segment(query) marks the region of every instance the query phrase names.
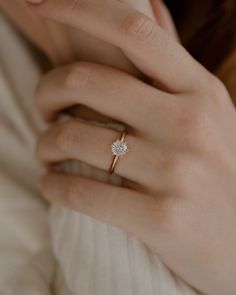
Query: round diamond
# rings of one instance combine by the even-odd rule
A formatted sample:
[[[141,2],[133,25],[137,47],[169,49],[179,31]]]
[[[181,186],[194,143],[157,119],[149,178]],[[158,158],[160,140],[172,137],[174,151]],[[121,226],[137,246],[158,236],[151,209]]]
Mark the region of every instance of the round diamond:
[[[122,140],[118,140],[111,145],[112,153],[113,155],[117,156],[121,156],[125,155],[128,150],[127,144],[123,141]]]

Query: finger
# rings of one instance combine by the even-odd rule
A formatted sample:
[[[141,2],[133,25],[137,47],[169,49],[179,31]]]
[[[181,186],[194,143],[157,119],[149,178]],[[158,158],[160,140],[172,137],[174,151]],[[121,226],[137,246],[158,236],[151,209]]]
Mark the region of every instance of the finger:
[[[160,26],[173,37],[179,42],[180,41],[179,38],[178,33],[176,29],[176,27],[173,21],[173,19],[167,7],[163,1],[164,0],[151,0],[151,1],[156,18],[157,19]]]
[[[67,122],[55,124],[42,135],[39,140],[37,149],[39,158],[44,162],[48,164],[67,160],[76,159],[103,170],[109,171],[113,159],[113,155],[111,149],[111,145],[120,137],[120,133],[116,131],[87,124],[78,120],[71,120]],[[127,134],[125,141],[128,147],[129,151],[118,160],[115,169],[116,174],[146,186],[150,185],[155,186],[151,181],[152,181],[156,184],[153,180],[151,174],[154,175],[154,165],[152,165],[152,159],[148,160],[149,153],[147,144],[145,145],[142,140],[134,136]]]
[[[71,0],[45,0],[39,5],[31,5],[34,10],[43,16],[48,17],[60,22],[76,27],[94,35],[124,50],[128,56],[140,70],[151,78],[158,81],[163,88],[173,92],[183,92],[198,89],[207,71],[202,68],[187,52],[184,48],[150,18],[128,6],[121,1],[99,0],[81,0],[77,1]]]
[[[163,105],[168,105],[169,101],[173,99],[172,95],[162,92],[147,84],[127,74],[109,67],[85,62],[79,62],[75,64],[55,69],[46,75],[42,80],[38,88],[36,96],[36,103],[44,118],[49,119],[53,117],[56,113],[76,104],[82,104],[102,114],[127,124],[140,130],[147,129],[147,122],[143,123],[142,117],[149,117],[154,112],[153,107],[158,104],[158,107],[155,111],[155,118]]]
[[[73,176],[54,173],[50,173],[43,177],[41,184],[42,195],[49,201],[66,207],[70,209],[90,216],[99,220],[121,228],[129,232],[138,233],[143,230],[148,226],[150,227],[153,215],[157,215],[156,208],[157,207],[154,199],[136,191],[121,187],[117,187],[78,176]]]

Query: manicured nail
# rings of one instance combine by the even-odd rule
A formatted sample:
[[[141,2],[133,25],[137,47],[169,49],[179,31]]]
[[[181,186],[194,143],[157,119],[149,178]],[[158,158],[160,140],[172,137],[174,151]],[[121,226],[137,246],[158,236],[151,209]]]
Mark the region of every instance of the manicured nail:
[[[43,0],[27,0],[25,1],[31,4],[39,4],[43,2]]]

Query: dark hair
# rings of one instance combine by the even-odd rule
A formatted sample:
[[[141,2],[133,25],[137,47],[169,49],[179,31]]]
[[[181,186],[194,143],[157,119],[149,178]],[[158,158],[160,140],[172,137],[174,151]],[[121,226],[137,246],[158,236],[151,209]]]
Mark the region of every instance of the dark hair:
[[[166,0],[165,2],[169,9],[175,21],[182,42],[186,49],[201,63],[212,72],[216,71],[226,58],[236,47],[236,0]]]

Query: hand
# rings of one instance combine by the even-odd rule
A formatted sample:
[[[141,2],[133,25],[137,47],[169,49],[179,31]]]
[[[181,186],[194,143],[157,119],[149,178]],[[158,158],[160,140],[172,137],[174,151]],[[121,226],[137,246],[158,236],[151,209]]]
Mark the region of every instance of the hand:
[[[132,187],[118,187],[77,176],[49,172],[42,180],[42,193],[47,199],[114,225],[132,233],[144,241],[171,269],[199,291],[209,295],[233,295],[236,291],[235,275],[236,257],[235,253],[236,243],[236,140],[234,135],[236,123],[236,113],[228,93],[220,81],[201,66],[175,41],[147,17],[131,9],[120,2],[103,0],[97,1],[72,1],[74,5],[61,0],[45,0],[43,4],[32,7],[36,12],[85,30],[121,48],[145,74],[152,78],[154,87],[118,70],[96,64],[81,62],[55,69],[46,75],[41,82],[36,96],[38,108],[46,119],[53,118],[55,114],[74,104],[82,104],[112,118],[125,123],[129,132],[127,138],[130,152],[119,161],[115,173],[136,184]],[[48,163],[60,162],[69,159],[78,159],[105,170],[109,168],[112,159],[110,145],[119,135],[116,131],[93,126],[77,120],[72,120],[66,123],[55,123],[39,138],[38,153],[41,160]]]
[[[124,55],[120,49],[98,38],[79,29],[72,29],[66,28],[70,33],[70,40],[76,53],[74,60],[82,60],[91,61],[111,66],[127,72],[140,78],[142,75],[132,63]],[[164,30],[168,32],[171,36],[179,41],[177,33],[171,16],[167,8],[162,1],[158,0],[148,1],[150,0],[123,0],[122,2],[137,10],[144,13],[158,23]],[[72,60],[67,61],[71,62]]]

